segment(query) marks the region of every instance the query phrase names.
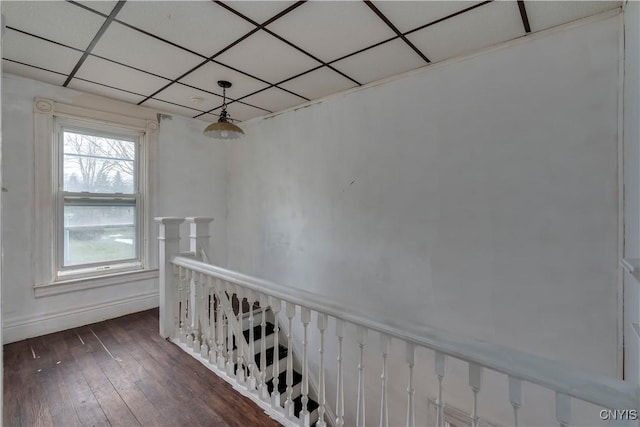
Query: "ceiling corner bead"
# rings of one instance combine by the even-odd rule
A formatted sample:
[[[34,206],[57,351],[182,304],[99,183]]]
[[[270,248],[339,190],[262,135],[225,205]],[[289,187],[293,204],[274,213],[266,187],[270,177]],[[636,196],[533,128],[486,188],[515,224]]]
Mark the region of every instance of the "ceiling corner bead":
[[[640,282],[640,258],[623,258],[620,262],[621,267],[636,279],[636,281]]]

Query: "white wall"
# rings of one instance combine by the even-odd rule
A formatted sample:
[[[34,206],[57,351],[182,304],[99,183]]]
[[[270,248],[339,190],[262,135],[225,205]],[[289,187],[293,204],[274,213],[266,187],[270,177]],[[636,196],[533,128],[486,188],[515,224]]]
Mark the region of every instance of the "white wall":
[[[640,4],[636,1],[627,3],[625,13],[625,73],[624,96],[624,138],[625,162],[624,166],[625,176],[625,258],[640,258],[640,78]],[[625,305],[624,331],[625,335],[625,378],[640,384],[640,338],[633,328],[633,324],[640,324],[640,299],[639,284],[635,278],[629,274],[625,274],[625,291],[624,295]]]
[[[302,109],[243,124],[247,137],[229,148],[228,232],[229,268],[321,294],[329,294],[389,322],[431,326],[541,355],[609,376],[617,376],[618,249],[617,118],[618,104],[619,16],[567,29],[556,30],[460,60],[450,61],[374,87],[336,96]],[[392,425],[404,424],[406,371],[401,347],[396,345],[390,364],[396,394],[390,408]],[[376,355],[378,344],[374,335],[367,358],[368,422],[374,422],[378,413],[380,358]],[[469,411],[471,393],[464,385],[464,366],[450,365],[451,402]],[[348,343],[347,401],[354,412],[356,345]],[[419,402],[434,394],[430,364],[417,372]],[[495,417],[511,414],[505,392],[499,396],[504,406],[492,408]],[[529,421],[552,423],[553,418],[531,412]],[[420,403],[417,423],[426,422],[426,408]],[[333,366],[335,343],[326,354]],[[528,387],[524,399],[539,395]],[[329,379],[328,391],[333,394],[335,379]],[[421,352],[418,360],[429,361],[431,356]],[[553,395],[539,398],[552,403]]]
[[[76,105],[99,105],[121,112],[133,106],[84,94],[80,92],[12,75],[3,75],[2,107],[3,121],[2,168],[3,184],[7,189],[2,198],[2,238],[4,253],[4,268],[2,272],[3,337],[6,343],[158,306],[158,279],[147,280],[52,296],[34,298],[33,266],[35,262],[32,241],[34,199],[33,98],[41,97]],[[224,233],[226,216],[225,198],[226,184],[226,154],[223,146],[214,144],[199,136],[192,119],[175,118],[161,121],[157,152],[157,198],[152,203],[155,216],[215,216],[212,236],[214,261],[225,263],[226,245]],[[152,239],[156,239],[156,227],[154,223]]]

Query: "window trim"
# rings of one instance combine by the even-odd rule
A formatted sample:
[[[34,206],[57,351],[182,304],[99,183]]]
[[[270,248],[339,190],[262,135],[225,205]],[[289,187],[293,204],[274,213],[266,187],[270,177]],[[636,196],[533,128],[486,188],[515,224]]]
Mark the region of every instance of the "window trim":
[[[88,277],[127,271],[144,269],[145,255],[145,248],[140,243],[144,241],[143,234],[144,222],[144,197],[146,180],[142,173],[141,167],[144,163],[145,132],[141,130],[134,130],[106,124],[100,122],[80,121],[64,117],[59,117],[54,114],[54,155],[56,155],[53,176],[57,183],[55,204],[56,208],[54,221],[55,231],[54,242],[56,262],[56,281],[65,280],[76,277]],[[63,248],[64,244],[64,219],[63,215],[66,200],[70,198],[85,198],[88,197],[98,199],[113,200],[117,198],[133,200],[136,207],[135,227],[136,241],[135,254],[134,258],[112,261],[89,263],[73,266],[64,266]],[[74,131],[91,135],[131,140],[135,144],[134,177],[134,193],[129,194],[105,193],[77,193],[64,191],[63,182],[64,155],[63,140],[65,131]]]
[[[115,101],[111,108],[117,111],[126,111],[130,115],[125,115],[67,104],[40,98],[34,98],[34,159],[35,163],[34,190],[34,234],[32,240],[34,251],[34,293],[36,297],[83,290],[122,282],[123,276],[128,280],[136,280],[136,273],[140,280],[153,276],[157,268],[157,250],[154,236],[152,204],[155,191],[154,163],[156,158],[158,122],[154,111],[141,107],[123,106]],[[62,201],[56,186],[60,180],[55,178],[61,166],[57,138],[59,117],[61,123],[72,123],[84,130],[94,129],[112,134],[120,130],[123,135],[139,134],[138,154],[138,195],[141,208],[137,211],[139,257],[135,262],[123,263],[117,268],[98,270],[94,268],[61,269],[58,258],[59,228],[59,214]]]

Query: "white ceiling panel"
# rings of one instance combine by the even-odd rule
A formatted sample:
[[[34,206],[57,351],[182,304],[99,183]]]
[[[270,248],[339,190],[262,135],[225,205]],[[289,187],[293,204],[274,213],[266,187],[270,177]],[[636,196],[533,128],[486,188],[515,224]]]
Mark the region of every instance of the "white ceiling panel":
[[[569,22],[621,6],[621,3],[617,1],[546,1],[542,2],[532,1],[527,1],[525,4],[529,21],[532,31],[538,31]]]
[[[408,36],[408,39],[416,45],[431,61],[435,62],[467,53],[521,36],[525,34],[524,28],[516,1],[501,1],[491,3],[450,19],[426,28]]]
[[[2,37],[2,56],[8,59],[47,69],[53,71],[68,74],[72,71],[75,65],[82,55],[81,52],[61,46],[8,29]]]
[[[222,90],[217,84],[217,80],[225,80],[231,82],[233,86],[227,90],[227,95],[233,99],[241,97],[264,88],[268,85],[258,80],[213,62],[209,62],[183,78],[180,82],[222,95]]]
[[[279,35],[322,60],[328,62],[396,35],[375,13],[361,1],[333,2],[326,2],[317,1],[305,3],[267,27]]]
[[[304,75],[285,83],[280,86],[311,99],[320,98],[330,94],[335,93],[357,86],[355,83],[336,72],[326,67],[324,67]]]
[[[290,1],[228,1],[226,4],[247,17],[260,24],[261,24],[268,20],[296,2]]]
[[[398,1],[375,1],[374,5],[403,33],[445,17],[465,9],[480,2],[468,1]]]
[[[143,100],[144,97],[120,90],[111,88],[83,80],[73,79],[68,87],[85,92],[103,96],[135,104]]]
[[[12,61],[2,60],[3,73],[8,73],[40,81],[57,85],[62,85],[66,78],[66,76],[51,72],[11,62]]]
[[[184,2],[174,1],[128,1],[118,15],[117,19],[208,57],[222,49],[254,28],[250,23],[210,1],[191,1],[186,8]]]
[[[81,1],[76,1],[79,3],[98,11],[106,15],[109,15],[118,2],[114,0],[112,1],[96,0],[85,0]]]
[[[170,82],[170,81],[139,71],[95,57],[89,55],[77,73],[76,76],[84,79],[145,95],[150,95]]]
[[[287,78],[317,66],[318,62],[314,60],[263,31],[254,34],[216,58],[220,62],[249,73],[272,83],[276,83]]]
[[[208,93],[182,85],[174,84],[153,97],[156,99],[166,101],[194,108],[203,111],[207,111],[222,105],[223,99],[221,97]]]
[[[175,78],[182,74],[202,61],[202,58],[136,31],[113,21],[93,50],[92,53],[151,72],[169,78]]]
[[[106,19],[101,16],[66,2],[58,1],[2,1],[2,13],[5,18],[6,25],[61,43],[80,49],[86,49]]]
[[[235,121],[245,121],[255,117],[257,117],[269,114],[269,112],[264,110],[240,103],[234,102],[228,106],[227,110],[230,117]],[[217,109],[213,112],[216,114],[220,113],[221,109]],[[217,122],[217,115],[215,120]]]
[[[216,116],[212,114],[206,114],[204,115],[197,118],[197,119],[207,123],[211,123],[219,121],[218,120],[218,116]],[[203,132],[204,131],[204,127],[206,127],[206,124],[203,128]]]
[[[280,89],[274,87],[243,99],[244,102],[276,112],[306,102],[306,101],[298,97]]]
[[[397,39],[340,61],[333,64],[334,67],[354,78],[363,84],[371,82],[393,75],[418,68],[427,65],[404,41]]]
[[[165,113],[174,114],[180,115],[186,117],[193,117],[201,113],[199,110],[181,106],[177,106],[160,100],[155,99],[151,99],[142,104],[142,105],[146,107],[153,108]]]

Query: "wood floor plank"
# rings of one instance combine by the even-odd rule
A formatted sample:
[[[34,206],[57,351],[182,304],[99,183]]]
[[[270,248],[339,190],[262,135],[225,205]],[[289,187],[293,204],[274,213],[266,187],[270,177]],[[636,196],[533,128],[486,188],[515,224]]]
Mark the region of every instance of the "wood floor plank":
[[[161,338],[158,333],[158,309],[135,314],[4,346],[4,382],[5,388],[3,422],[8,426],[155,426],[239,426],[273,427],[279,425],[248,399],[240,395],[227,383],[175,345]]]

